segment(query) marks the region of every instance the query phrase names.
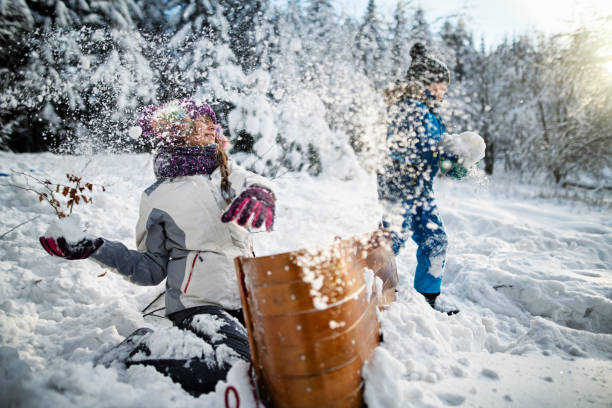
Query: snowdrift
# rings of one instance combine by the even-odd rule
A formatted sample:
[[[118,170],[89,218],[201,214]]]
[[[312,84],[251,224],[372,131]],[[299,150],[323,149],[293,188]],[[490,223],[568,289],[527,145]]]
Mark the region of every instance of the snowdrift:
[[[440,303],[460,307],[460,315],[448,316],[432,310],[412,288],[415,246],[411,244],[396,258],[400,281],[398,301],[379,315],[384,339],[364,369],[365,397],[369,407],[520,406],[583,406],[608,407],[612,397],[612,220],[608,212],[582,204],[537,198],[537,192],[520,189],[502,179],[490,179],[488,185],[474,176],[463,183],[440,179],[436,185],[439,207],[449,235],[449,253]],[[138,287],[90,262],[69,262],[50,257],[41,249],[37,240],[55,217],[51,208],[29,191],[5,186],[24,182],[18,170],[55,181],[72,172],[106,187],[106,192],[94,189],[92,205],[79,205],[76,209],[86,233],[120,241],[132,248],[140,193],[153,181],[150,155],[115,155],[86,157],[0,153],[0,172],[11,175],[1,178],[0,235],[26,221],[0,239],[0,405],[23,407],[141,406],[156,407],[223,407],[226,387],[231,383],[239,392],[242,407],[255,407],[247,375],[248,365],[238,361],[216,391],[195,399],[151,367],[94,366],[93,361],[140,326],[169,331],[169,321],[153,316],[143,317],[140,311],[164,289],[160,287]],[[315,178],[299,173],[289,173],[274,180],[278,201],[276,232],[255,234],[256,252],[259,256],[328,244],[338,235],[348,237],[376,229],[380,218],[374,177],[364,172],[342,181],[330,172]]]

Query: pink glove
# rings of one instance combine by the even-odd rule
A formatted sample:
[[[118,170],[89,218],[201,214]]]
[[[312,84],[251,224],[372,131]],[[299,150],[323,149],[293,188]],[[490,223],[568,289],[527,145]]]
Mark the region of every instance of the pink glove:
[[[64,237],[60,237],[56,238],[40,236],[39,239],[40,243],[49,255],[60,257],[70,260],[85,259],[95,252],[104,242],[102,238],[93,239],[83,239],[76,244],[68,243]]]
[[[221,221],[225,223],[236,220],[239,225],[245,226],[250,219],[250,225],[255,228],[260,228],[265,221],[266,231],[271,231],[274,223],[275,207],[275,196],[268,188],[255,185],[249,187],[233,200],[228,209],[222,214]]]

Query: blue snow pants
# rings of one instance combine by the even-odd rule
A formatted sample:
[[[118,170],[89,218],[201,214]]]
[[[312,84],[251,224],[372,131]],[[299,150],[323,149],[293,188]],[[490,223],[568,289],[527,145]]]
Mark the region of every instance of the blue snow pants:
[[[435,204],[431,203],[426,210],[423,206],[418,206],[414,215],[410,210],[412,205],[406,205],[402,215],[403,221],[399,231],[391,230],[393,249],[396,256],[404,246],[410,234],[413,241],[418,245],[417,252],[417,266],[415,274],[414,287],[419,293],[440,293],[442,274],[445,264],[448,241],[444,227]],[[383,227],[388,228],[392,225],[383,217]]]

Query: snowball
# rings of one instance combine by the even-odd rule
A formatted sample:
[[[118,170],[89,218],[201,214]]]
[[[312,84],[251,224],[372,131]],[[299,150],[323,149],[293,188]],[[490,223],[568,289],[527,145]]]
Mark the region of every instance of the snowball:
[[[64,237],[67,241],[67,242],[75,244],[84,239],[94,239],[96,238],[84,232],[80,226],[80,218],[77,214],[73,214],[70,216],[65,218],[54,220],[49,226],[44,234],[45,237],[54,237],[52,238]]]
[[[444,172],[445,170],[445,172],[451,169],[452,167],[452,162],[449,160],[443,160],[440,165],[440,166]]]
[[[464,132],[460,134],[445,134],[442,139],[441,146],[445,151],[459,156],[459,163],[466,167],[470,167],[483,158],[484,159],[486,146],[482,137],[474,132]]]

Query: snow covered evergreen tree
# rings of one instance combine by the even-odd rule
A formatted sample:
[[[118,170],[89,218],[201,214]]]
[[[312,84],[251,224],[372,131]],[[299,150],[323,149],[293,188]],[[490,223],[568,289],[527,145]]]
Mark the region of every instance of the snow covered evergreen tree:
[[[480,49],[476,58],[476,62],[474,72],[474,91],[477,96],[478,104],[478,117],[475,124],[486,144],[486,148],[484,162],[484,169],[487,174],[493,174],[495,159],[495,139],[493,136],[496,132],[496,125],[492,111],[494,102],[492,89],[494,86],[495,79],[493,75],[494,71],[492,68],[493,62],[487,55],[485,47],[484,36],[481,40]]]
[[[447,20],[444,24],[440,33],[441,43],[436,45],[440,49],[439,53],[452,72],[452,79],[446,99],[448,99],[444,110],[449,132],[459,132],[467,130],[477,130],[480,117],[480,109],[477,103],[478,94],[474,81],[475,70],[474,70],[477,53],[473,46],[472,35],[467,31],[464,23],[460,20],[455,24]]]
[[[387,81],[386,76],[382,69],[382,60],[385,50],[385,46],[380,21],[377,13],[375,0],[369,0],[367,6],[363,21],[359,28],[355,41],[356,55],[364,69],[364,73],[380,87],[382,83]]]
[[[331,0],[290,1],[274,5],[268,0],[16,0],[1,2],[0,13],[0,148],[32,152],[59,145],[76,152],[95,143],[118,149],[133,144],[125,132],[143,105],[188,96],[204,98],[213,104],[242,161],[258,171],[273,175],[288,171],[308,171],[315,175],[356,153],[368,168],[376,168],[377,146],[383,145],[386,125],[380,88],[403,75],[410,61],[408,49],[417,41],[425,43],[452,69],[452,81],[443,113],[450,131],[477,130],[486,138],[489,149],[484,168],[491,173],[496,159],[507,170],[530,177],[535,174],[556,182],[576,182],[585,175],[603,174],[609,165],[610,118],[609,83],[599,61],[607,31],[598,27],[571,32],[563,36],[519,37],[490,51],[475,49],[469,27],[460,20],[449,20],[434,34],[423,8],[410,8],[406,0],[399,0],[389,22],[379,18],[375,0],[370,0],[360,20],[338,13]],[[312,134],[298,136],[292,123],[311,123]]]
[[[90,137],[94,140],[114,140],[116,148],[130,142],[127,137],[116,137],[133,111],[143,101],[151,101],[154,97],[153,75],[141,53],[141,37],[134,28],[142,13],[133,0],[103,1],[56,1],[27,2],[28,11],[37,29],[25,42],[28,53],[23,65],[13,72],[13,81],[2,89],[3,104],[8,112],[2,119],[11,130],[10,142],[6,146],[23,150],[37,150],[48,143],[55,145],[72,140]],[[70,143],[63,145],[70,150]]]
[[[408,20],[406,14],[406,4],[404,0],[399,0],[393,14],[393,24],[390,30],[391,34],[390,57],[391,69],[390,71],[391,79],[395,79],[401,76],[408,66],[410,45],[410,38],[408,28]]]
[[[447,50],[451,51],[451,56],[452,60],[448,62],[449,67],[453,70],[456,80],[460,82],[465,79],[469,79],[469,74],[473,72],[475,53],[472,34],[467,31],[464,21],[460,19],[454,26],[450,21],[446,21],[443,26],[441,32],[441,38]]]
[[[19,0],[12,2],[0,2],[0,145],[0,149],[11,148],[21,151],[38,150],[40,145],[28,130],[28,125],[35,123],[25,110],[20,107],[22,103],[15,95],[11,95],[9,91],[18,78],[17,71],[25,63],[28,46],[24,39],[34,28],[35,23],[31,12],[24,0]],[[21,140],[17,141],[15,135],[20,135]]]
[[[521,147],[535,124],[535,110],[529,106],[532,99],[532,90],[527,87],[525,81],[532,75],[529,71],[532,64],[529,51],[531,47],[527,38],[520,38],[511,43],[505,42],[499,45],[489,57],[489,61],[494,79],[491,101],[492,111],[492,122],[497,130],[497,154],[502,156],[505,171],[521,171],[520,167],[525,160],[524,151]]]
[[[266,12],[270,6],[269,0],[252,0],[248,1],[240,0],[226,0],[223,2],[226,18],[229,25],[229,34],[230,46],[234,53],[239,63],[245,72],[249,72],[260,66],[266,50],[266,44],[263,40],[264,35],[263,30],[263,24]]]
[[[430,25],[427,21],[425,17],[425,11],[420,6],[415,10],[410,27],[410,35],[411,39],[415,42],[420,42],[429,46],[433,43],[433,36],[431,32]]]
[[[0,66],[2,70],[3,76],[10,73],[11,69],[19,65],[27,49],[26,45],[22,40],[26,35],[34,29],[34,19],[28,6],[24,0],[17,0],[10,2],[2,2],[0,6]]]
[[[167,0],[135,0],[135,3],[139,12],[139,19],[138,24],[139,30],[143,35],[154,36],[162,35],[167,27],[167,20],[165,14]]]

